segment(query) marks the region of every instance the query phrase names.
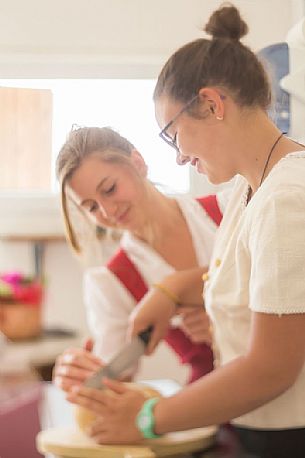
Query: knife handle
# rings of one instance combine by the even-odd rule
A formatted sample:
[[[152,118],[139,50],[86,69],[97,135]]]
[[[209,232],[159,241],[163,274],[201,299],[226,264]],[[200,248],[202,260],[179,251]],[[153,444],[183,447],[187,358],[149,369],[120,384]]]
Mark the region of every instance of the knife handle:
[[[149,326],[146,330],[143,331],[138,334],[138,337],[144,342],[145,346],[147,346],[149,342],[151,335],[151,334],[153,330],[153,326]]]

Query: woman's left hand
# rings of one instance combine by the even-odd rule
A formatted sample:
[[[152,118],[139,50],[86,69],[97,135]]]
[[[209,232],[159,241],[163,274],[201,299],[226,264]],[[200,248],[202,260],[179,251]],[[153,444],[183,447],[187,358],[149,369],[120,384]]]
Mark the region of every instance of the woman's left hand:
[[[91,410],[97,415],[97,419],[87,432],[98,444],[135,444],[143,441],[143,437],[136,426],[136,417],[146,399],[144,395],[140,392],[129,388],[119,381],[104,379],[103,382],[112,392],[108,393],[103,390],[94,389],[83,386],[73,388],[67,397],[69,401]]]

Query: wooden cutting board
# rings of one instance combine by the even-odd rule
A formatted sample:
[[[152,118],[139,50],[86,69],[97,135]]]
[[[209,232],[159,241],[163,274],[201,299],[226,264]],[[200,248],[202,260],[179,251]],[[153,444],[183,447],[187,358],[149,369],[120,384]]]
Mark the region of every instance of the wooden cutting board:
[[[48,429],[39,433],[36,441],[38,450],[42,453],[51,453],[62,458],[148,458],[163,457],[188,453],[208,448],[214,443],[217,428],[213,426],[211,427],[201,428],[167,434],[161,438],[145,441],[145,444],[138,446],[119,446],[98,445],[91,439],[77,429],[72,427]]]

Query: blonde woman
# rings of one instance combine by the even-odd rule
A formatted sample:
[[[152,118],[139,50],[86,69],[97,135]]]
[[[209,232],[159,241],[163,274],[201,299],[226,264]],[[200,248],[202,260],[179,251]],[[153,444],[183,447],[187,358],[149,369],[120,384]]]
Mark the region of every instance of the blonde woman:
[[[71,222],[68,203],[72,201],[83,217],[89,218],[94,225],[124,230],[119,249],[106,265],[89,269],[85,275],[84,292],[89,324],[95,344],[93,353],[90,345],[83,349],[70,348],[57,358],[54,377],[56,385],[68,392],[75,385],[79,385],[90,375],[109,360],[125,343],[129,317],[138,303],[151,295],[161,304],[169,298],[176,301],[161,284],[165,278],[187,284],[192,291],[192,296],[186,305],[181,298],[177,312],[182,319],[179,327],[170,326],[164,338],[176,353],[182,363],[190,366],[189,382],[193,382],[210,371],[213,366],[209,321],[203,307],[192,307],[201,303],[201,276],[209,264],[216,229],[222,217],[216,196],[208,196],[198,200],[187,196],[169,197],[159,191],[147,178],[147,167],[141,155],[129,141],[110,128],[84,127],[71,132],[57,159],[57,172],[61,184],[63,212],[65,216],[68,238],[74,250],[79,253],[82,249],[76,234],[76,229]],[[134,367],[124,375],[125,380],[133,378],[138,368]]]

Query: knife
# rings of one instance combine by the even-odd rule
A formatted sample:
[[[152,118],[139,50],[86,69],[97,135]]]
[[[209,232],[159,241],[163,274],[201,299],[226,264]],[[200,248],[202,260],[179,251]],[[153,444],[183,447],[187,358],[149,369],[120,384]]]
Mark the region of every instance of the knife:
[[[101,389],[105,388],[102,382],[102,378],[106,377],[110,379],[117,379],[121,374],[124,371],[130,367],[139,360],[139,359],[144,353],[149,342],[153,328],[151,325],[150,327],[143,331],[133,338],[130,343],[126,344],[109,363],[87,379],[84,383],[85,386],[90,388]]]

